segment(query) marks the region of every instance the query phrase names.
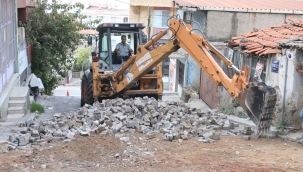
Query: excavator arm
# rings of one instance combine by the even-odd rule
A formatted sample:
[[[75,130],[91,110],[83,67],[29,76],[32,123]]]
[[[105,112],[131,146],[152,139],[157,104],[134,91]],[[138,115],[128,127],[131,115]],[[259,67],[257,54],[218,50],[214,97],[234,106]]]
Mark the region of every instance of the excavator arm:
[[[181,20],[173,17],[168,21],[168,25],[173,35],[173,39],[164,45],[152,50],[149,50],[150,45],[156,42],[168,32],[167,30],[161,32],[144,45],[137,46],[137,54],[133,56],[115,73],[99,74],[97,70],[98,64],[94,62],[93,71],[93,79],[94,97],[112,98],[122,94],[126,91],[145,74],[172,53],[179,49],[181,47],[193,58],[200,67],[213,81],[218,86],[222,86],[227,90],[231,97],[237,100],[258,128],[258,132],[267,132],[271,125],[272,117],[275,105],[276,99],[275,89],[271,87],[267,86],[263,83],[247,83],[244,72],[236,68],[230,60],[225,57],[202,36],[194,33],[192,27]],[[211,55],[210,50],[214,53],[230,67],[231,67],[236,71],[233,77],[229,78]],[[110,81],[110,84],[103,84],[104,80]]]

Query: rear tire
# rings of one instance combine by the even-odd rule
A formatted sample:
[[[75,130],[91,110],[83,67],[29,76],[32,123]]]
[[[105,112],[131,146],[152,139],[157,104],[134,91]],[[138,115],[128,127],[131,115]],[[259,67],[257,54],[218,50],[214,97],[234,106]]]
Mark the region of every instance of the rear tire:
[[[93,82],[92,73],[89,73],[87,77],[84,74],[82,78],[81,95],[81,107],[85,105],[86,104],[88,104],[93,105],[94,101],[93,92],[93,86],[92,88]]]
[[[158,99],[156,100],[161,100],[162,102],[162,95],[158,95]]]

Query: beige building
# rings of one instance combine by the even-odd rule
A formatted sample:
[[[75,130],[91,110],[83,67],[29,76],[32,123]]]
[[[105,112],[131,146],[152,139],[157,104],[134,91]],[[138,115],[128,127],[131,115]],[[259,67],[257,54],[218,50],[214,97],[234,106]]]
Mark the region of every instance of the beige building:
[[[149,25],[151,29],[150,32],[150,37],[155,34],[162,30],[164,30],[168,28],[167,23],[168,18],[173,15],[176,14],[176,10],[173,9],[173,5],[171,0],[148,0],[144,1],[140,0],[130,0],[129,17],[129,22],[141,22],[145,24],[146,28],[144,31],[145,34],[148,35],[148,16],[149,18],[148,11],[148,5],[150,8],[150,21]],[[169,33],[161,40],[159,41],[166,42],[171,37],[171,33]]]
[[[121,8],[121,5],[118,4],[120,3],[115,1],[111,2],[106,2],[94,2],[86,3],[85,5],[85,9],[80,12],[88,18],[82,19],[83,24],[84,23],[89,23],[92,21],[97,20],[101,20],[100,24],[101,23],[112,22],[128,22],[128,9],[126,8]],[[97,27],[99,23],[94,25],[93,24],[92,28],[96,28]]]

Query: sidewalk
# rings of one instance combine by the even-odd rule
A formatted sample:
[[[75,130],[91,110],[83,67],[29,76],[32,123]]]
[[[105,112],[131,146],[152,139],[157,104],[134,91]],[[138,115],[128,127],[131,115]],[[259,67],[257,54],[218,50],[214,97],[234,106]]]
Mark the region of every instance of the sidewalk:
[[[64,85],[69,86],[80,86],[81,82],[81,78],[72,78],[70,82],[70,83]]]

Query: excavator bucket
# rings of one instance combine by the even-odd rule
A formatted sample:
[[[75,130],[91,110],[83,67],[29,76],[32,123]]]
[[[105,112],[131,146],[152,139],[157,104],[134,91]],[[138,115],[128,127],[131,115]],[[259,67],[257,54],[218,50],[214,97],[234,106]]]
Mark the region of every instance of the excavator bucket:
[[[241,107],[245,110],[247,114],[250,118],[255,124],[257,128],[257,135],[262,135],[266,134],[269,130],[271,126],[274,113],[274,110],[276,102],[276,91],[273,87],[268,86],[264,83],[251,83],[249,84],[249,88],[244,91],[238,96],[237,100]]]

